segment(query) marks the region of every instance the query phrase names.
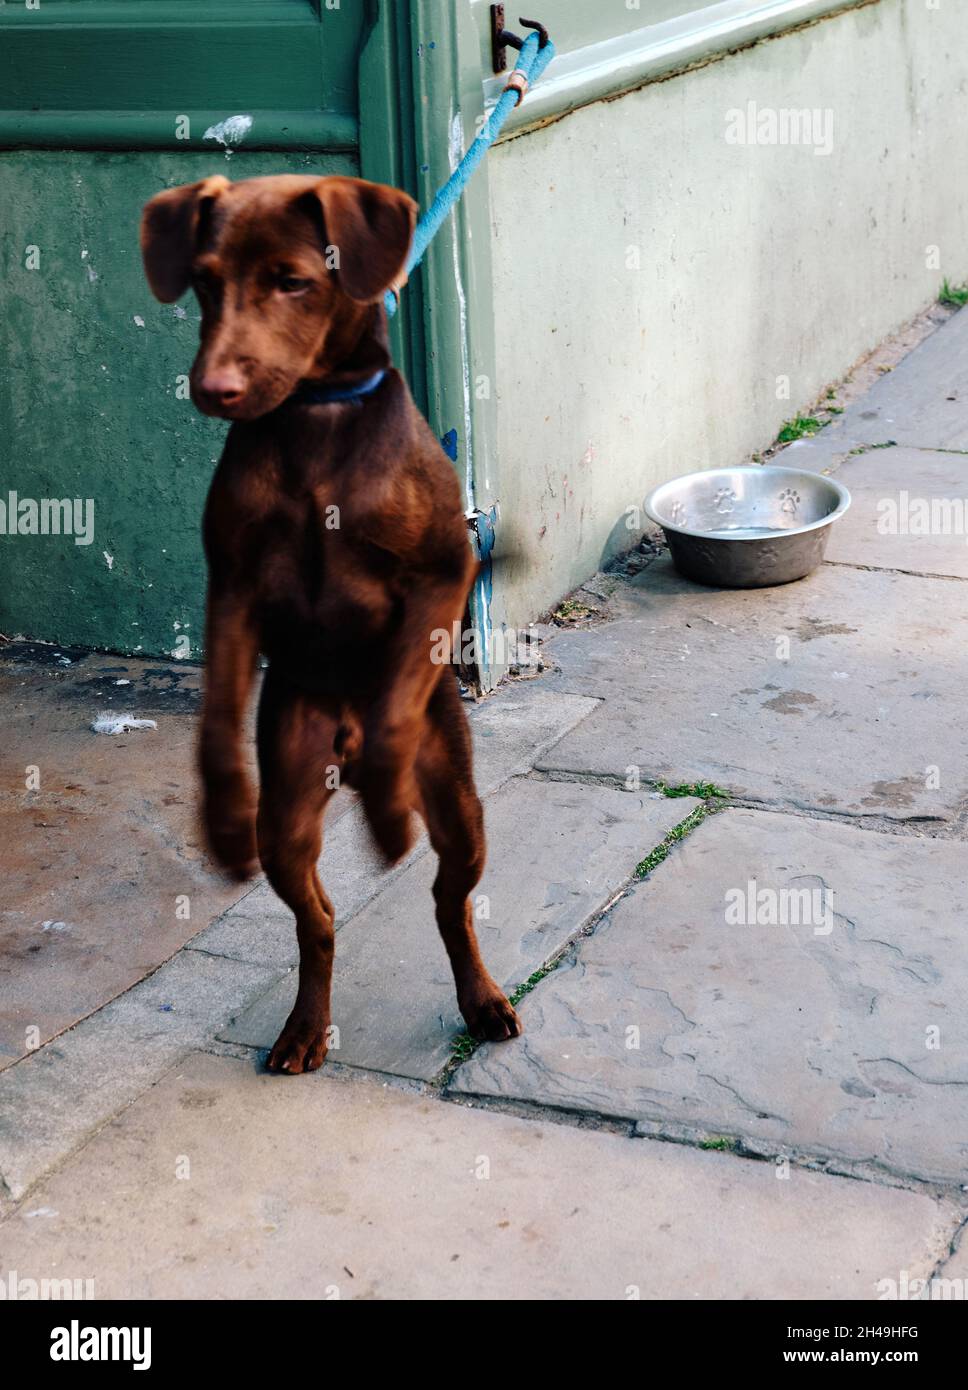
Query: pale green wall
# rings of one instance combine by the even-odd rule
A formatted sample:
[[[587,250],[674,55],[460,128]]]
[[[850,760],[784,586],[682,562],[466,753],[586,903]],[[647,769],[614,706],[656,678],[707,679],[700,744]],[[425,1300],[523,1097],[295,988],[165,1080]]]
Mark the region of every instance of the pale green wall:
[[[593,105],[493,150],[489,165],[498,342],[496,492],[501,504],[500,545],[514,557],[496,572],[508,623],[524,626],[597,568],[614,540],[614,528],[657,482],[690,469],[741,462],[772,441],[782,421],[813,402],[827,384],[936,296],[942,278],[968,280],[968,186],[960,162],[968,143],[968,58],[962,4],[946,0],[938,11],[902,0],[882,0],[614,100]],[[824,158],[805,148],[745,147],[725,143],[726,113],[753,98],[761,107],[833,109],[834,151]],[[790,376],[791,400],[776,399],[776,378]],[[926,247],[940,247],[941,269],[926,268]],[[625,268],[630,246],[640,248],[641,269]]]

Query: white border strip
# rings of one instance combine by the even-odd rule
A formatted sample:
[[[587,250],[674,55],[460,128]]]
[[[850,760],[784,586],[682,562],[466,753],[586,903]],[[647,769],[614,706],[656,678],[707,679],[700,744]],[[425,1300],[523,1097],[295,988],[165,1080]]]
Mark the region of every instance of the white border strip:
[[[632,89],[656,77],[813,19],[866,4],[871,0],[721,0],[690,13],[557,56],[506,126],[501,138],[604,97]],[[495,104],[505,86],[506,74],[488,78],[484,84],[485,105],[488,110]]]

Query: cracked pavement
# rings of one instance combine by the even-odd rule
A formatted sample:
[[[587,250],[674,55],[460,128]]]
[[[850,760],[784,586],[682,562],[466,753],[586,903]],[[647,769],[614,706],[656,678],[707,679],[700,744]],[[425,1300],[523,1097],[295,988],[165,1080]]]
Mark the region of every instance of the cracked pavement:
[[[391,874],[378,869],[352,798],[329,823],[320,873],[338,909],[335,1015],[342,1036],[322,1073],[297,1080],[265,1076],[261,1062],[293,999],[296,946],[290,917],[263,883],[226,896],[190,839],[192,696],[175,708],[156,670],[157,742],[80,738],[96,662],[75,689],[6,654],[4,699],[17,698],[13,760],[18,770],[41,739],[70,797],[43,810],[68,816],[86,788],[138,850],[135,866],[106,885],[96,803],[72,837],[47,835],[58,876],[36,901],[36,840],[20,839],[8,912],[6,972],[27,959],[4,1023],[0,1102],[0,1264],[36,1278],[58,1272],[95,1279],[99,1296],[418,1298],[875,1298],[882,1279],[968,1276],[968,955],[964,948],[968,749],[959,721],[968,675],[966,535],[890,533],[877,526],[885,499],[965,496],[968,407],[955,386],[968,375],[968,312],[954,316],[818,436],[784,450],[782,463],[836,471],[854,498],[817,573],[787,587],[737,593],[687,583],[661,555],[630,578],[598,575],[588,591],[600,613],[592,626],[546,631],[544,676],[504,687],[473,713],[491,855],[476,907],[483,954],[506,989],[521,989],[522,1038],[451,1055],[461,1028],[431,910],[432,859],[424,842]],[[14,836],[38,808],[9,791],[0,805]],[[42,914],[70,924],[34,953]],[[171,916],[173,895],[195,892],[190,924]],[[40,1022],[42,1045],[25,1054],[23,1035]],[[662,796],[657,783],[699,794]]]

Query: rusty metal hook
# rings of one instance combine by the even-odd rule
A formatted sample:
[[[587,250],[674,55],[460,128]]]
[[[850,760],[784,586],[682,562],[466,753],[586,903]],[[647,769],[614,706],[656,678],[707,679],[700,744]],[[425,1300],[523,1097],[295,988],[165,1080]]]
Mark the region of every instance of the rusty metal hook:
[[[491,35],[493,72],[498,73],[505,71],[507,67],[507,58],[506,49],[508,45],[518,51],[522,50],[525,40],[505,27],[505,6],[501,4],[491,4]],[[539,41],[539,49],[543,49],[549,41],[549,35],[546,27],[539,22],[519,17],[519,24],[537,32]]]
[[[518,22],[523,26],[537,31],[539,38],[539,49],[543,49],[549,41],[549,35],[546,27],[539,22],[526,19],[521,17]]]

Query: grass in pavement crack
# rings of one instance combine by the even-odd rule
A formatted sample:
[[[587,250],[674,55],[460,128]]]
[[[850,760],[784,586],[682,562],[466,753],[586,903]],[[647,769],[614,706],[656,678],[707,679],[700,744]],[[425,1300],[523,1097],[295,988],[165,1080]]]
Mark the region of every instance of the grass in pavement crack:
[[[536,987],[538,983],[555,970],[562,958],[568,951],[573,943],[568,942],[552,959],[531,974],[528,979],[516,986],[508,995],[509,1002],[515,1006]],[[462,1033],[453,1039],[451,1057],[448,1065],[452,1068],[466,1061],[476,1050],[480,1042],[467,1033]]]
[[[687,836],[708,816],[724,808],[729,802],[729,793],[714,783],[700,782],[672,786],[660,782],[655,785],[668,798],[689,797],[702,798],[703,804],[695,808],[686,818],[671,829],[660,844],[653,849],[635,868],[634,877],[637,881],[644,879],[667,858],[672,848]]]
[[[670,785],[662,781],[658,781],[653,785],[667,798],[693,797],[706,801],[713,799],[722,800],[728,799],[729,793],[715,784],[701,781],[674,785]]]
[[[692,832],[710,813],[710,808],[705,803],[692,811],[686,818],[671,829],[660,844],[655,847],[635,868],[634,877],[637,881],[644,879],[667,858],[672,848]]]
[[[705,803],[697,807],[682,821],[672,828],[661,843],[635,867],[633,878],[639,880],[644,878],[667,857],[672,847],[684,838],[703,820],[723,807],[728,799],[728,793],[714,784],[702,782],[672,786],[660,782],[655,784],[664,796],[671,798],[698,797]],[[510,992],[508,997],[514,1007],[545,978],[554,971],[576,942],[569,939],[550,959]],[[454,1070],[473,1055],[480,1043],[468,1033],[461,1033],[453,1039],[450,1059],[437,1080],[440,1085],[444,1084]]]
[[[798,414],[791,420],[785,422],[778,435],[776,442],[781,444],[812,437],[821,431],[828,422],[811,415]]]
[[[961,309],[968,301],[968,284],[952,286],[945,277],[938,298],[940,304]]]
[[[468,1059],[476,1049],[479,1041],[466,1032],[458,1035],[453,1039],[450,1063],[457,1066]]]
[[[537,984],[555,969],[563,953],[558,954],[555,958],[534,972],[529,978],[514,989],[509,996],[509,1001],[514,1007],[535,988]]]

